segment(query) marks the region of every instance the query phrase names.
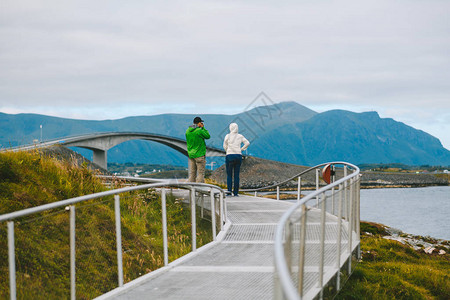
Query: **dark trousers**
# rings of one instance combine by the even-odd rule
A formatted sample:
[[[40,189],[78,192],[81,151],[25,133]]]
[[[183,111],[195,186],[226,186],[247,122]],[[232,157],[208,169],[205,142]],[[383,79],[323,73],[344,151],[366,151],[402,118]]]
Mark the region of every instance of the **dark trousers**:
[[[239,178],[240,168],[242,161],[242,155],[238,154],[229,154],[231,155],[226,155],[226,161],[227,183],[227,188],[230,193],[233,192],[234,195],[238,195],[239,189]],[[234,186],[233,183],[233,176],[234,178]],[[232,188],[233,186],[233,190],[232,192]]]

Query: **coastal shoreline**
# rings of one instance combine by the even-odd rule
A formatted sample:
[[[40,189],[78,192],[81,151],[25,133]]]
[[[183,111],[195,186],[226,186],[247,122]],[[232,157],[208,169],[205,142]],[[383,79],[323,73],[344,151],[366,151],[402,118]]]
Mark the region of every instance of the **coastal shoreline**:
[[[375,226],[383,230],[385,234],[381,237],[388,240],[393,240],[401,243],[408,246],[414,250],[423,252],[430,255],[448,255],[450,252],[450,241],[448,240],[435,238],[428,236],[423,236],[406,233],[398,229],[384,225],[379,223],[367,221],[361,221],[361,223],[365,223],[370,225]],[[373,236],[374,234],[373,232],[361,230],[361,235]]]

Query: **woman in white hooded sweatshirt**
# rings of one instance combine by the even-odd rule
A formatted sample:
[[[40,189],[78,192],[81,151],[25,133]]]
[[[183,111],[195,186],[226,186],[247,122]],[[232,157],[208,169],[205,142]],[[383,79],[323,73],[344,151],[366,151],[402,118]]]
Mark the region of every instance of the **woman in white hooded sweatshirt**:
[[[246,149],[250,144],[248,140],[242,135],[238,133],[238,126],[236,123],[232,123],[229,125],[230,133],[225,136],[223,146],[226,152],[226,161],[227,183],[227,187],[229,194],[233,193],[234,196],[238,196],[239,188],[239,178],[240,168],[242,161],[242,151]],[[233,176],[234,178],[234,185],[233,182]]]

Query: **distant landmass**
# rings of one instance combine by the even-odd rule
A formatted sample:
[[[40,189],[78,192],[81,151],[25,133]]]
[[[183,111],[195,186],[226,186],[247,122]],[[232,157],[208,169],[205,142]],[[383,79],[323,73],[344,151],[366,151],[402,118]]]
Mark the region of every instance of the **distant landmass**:
[[[221,148],[223,139],[228,132],[228,123],[235,122],[240,126],[240,133],[244,134],[251,143],[247,154],[263,158],[300,165],[313,165],[328,161],[347,161],[355,164],[382,163],[401,163],[409,165],[450,165],[450,151],[444,148],[438,139],[425,132],[388,118],[380,118],[377,112],[356,113],[343,110],[335,110],[319,113],[293,101],[256,107],[235,115],[213,114],[199,114],[205,121],[205,125],[212,137],[206,144]],[[149,116],[138,116],[112,120],[97,121],[68,119],[35,114],[10,114],[0,113],[0,148],[6,148],[33,143],[33,140],[40,140],[42,127],[42,139],[46,140],[97,132],[148,132],[183,138],[185,131],[196,115],[190,114],[164,114]],[[166,146],[148,141],[129,141],[108,150],[108,162],[187,165],[186,157]],[[79,148],[72,148],[88,158],[92,157],[91,151]]]
[[[377,112],[356,113],[342,110],[333,110],[318,114],[305,121],[281,126],[275,130],[266,133],[254,142],[255,155],[264,157],[265,153],[280,153],[283,162],[301,162],[307,165],[314,165],[328,161],[337,161],[341,160],[359,164],[368,162],[375,163],[403,163],[409,165],[450,165],[450,151],[444,148],[438,139],[423,131],[418,130],[389,118],[380,118]]]

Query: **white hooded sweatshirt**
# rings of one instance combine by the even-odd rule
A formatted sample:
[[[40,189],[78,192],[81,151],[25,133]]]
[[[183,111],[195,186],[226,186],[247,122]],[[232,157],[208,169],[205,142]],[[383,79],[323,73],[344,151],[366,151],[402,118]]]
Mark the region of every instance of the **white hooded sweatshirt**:
[[[238,133],[238,126],[236,123],[232,123],[229,125],[230,133],[225,136],[224,140],[223,147],[225,150],[227,155],[234,154],[242,154],[242,150],[245,150],[250,144],[248,140],[242,135]],[[240,146],[244,144],[242,147]]]

